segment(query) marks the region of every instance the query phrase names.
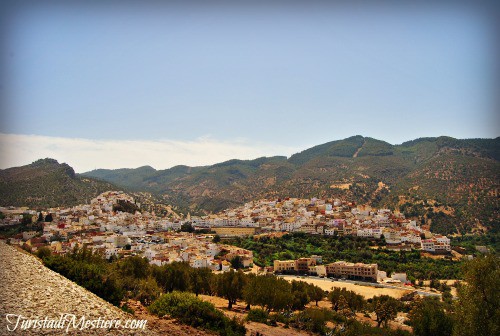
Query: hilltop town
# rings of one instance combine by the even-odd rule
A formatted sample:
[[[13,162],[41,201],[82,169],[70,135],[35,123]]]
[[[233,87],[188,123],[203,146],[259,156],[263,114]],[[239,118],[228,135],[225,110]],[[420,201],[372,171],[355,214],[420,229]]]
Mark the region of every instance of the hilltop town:
[[[405,249],[414,248],[433,253],[447,253],[451,252],[450,239],[445,236],[431,233],[428,225],[420,225],[414,220],[407,220],[401,212],[394,212],[388,209],[376,209],[366,205],[358,205],[354,203],[337,199],[312,199],[284,198],[286,199],[262,200],[247,203],[242,206],[213,215],[202,217],[189,217],[188,219],[195,227],[211,229],[221,236],[250,235],[262,233],[279,232],[303,232],[311,234],[337,236],[354,236],[379,239],[383,237],[386,243],[395,248]]]
[[[403,214],[386,209],[377,209],[338,199],[331,200],[290,198],[249,202],[240,207],[201,217],[187,215],[183,220],[173,220],[145,211],[139,212],[140,205],[129,195],[120,191],[107,191],[92,199],[90,203],[69,208],[53,208],[40,212],[23,208],[1,209],[4,217],[2,226],[14,225],[28,218],[28,222],[38,223],[40,230],[27,230],[10,238],[9,243],[35,252],[42,247],[49,247],[53,253],[64,254],[82,246],[102,253],[108,260],[132,256],[146,257],[150,263],[159,266],[175,262],[188,262],[192,268],[209,268],[215,271],[228,271],[231,267],[231,260],[238,257],[242,267],[253,267],[252,251],[218,242],[236,236],[247,236],[278,235],[293,232],[302,232],[313,235],[354,236],[369,238],[384,239],[388,249],[415,249],[435,253],[450,253],[450,240],[445,236],[432,234],[426,225],[419,226],[416,221],[405,219]],[[367,279],[377,280],[377,269],[368,265]],[[275,272],[289,270],[290,266],[275,264]],[[312,267],[309,273],[318,274],[326,272]],[[308,267],[317,265],[311,263],[314,258],[308,261]]]

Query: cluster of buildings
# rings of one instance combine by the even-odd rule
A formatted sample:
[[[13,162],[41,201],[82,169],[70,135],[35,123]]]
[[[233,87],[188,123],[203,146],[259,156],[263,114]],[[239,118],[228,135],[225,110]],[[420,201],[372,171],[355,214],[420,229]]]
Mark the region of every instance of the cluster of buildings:
[[[41,247],[47,247],[57,254],[64,254],[70,252],[76,247],[86,247],[102,254],[107,258],[118,258],[135,255],[147,258],[151,264],[160,265],[175,262],[187,262],[193,267],[205,267],[215,270],[228,270],[231,266],[231,259],[238,257],[244,267],[253,267],[253,255],[251,251],[228,245],[213,243],[214,235],[203,235],[184,232],[178,232],[184,222],[180,221],[171,221],[157,216],[153,213],[143,212],[130,213],[117,211],[114,206],[120,202],[134,203],[133,198],[122,192],[106,192],[91,200],[90,204],[63,209],[49,209],[53,221],[39,223],[42,227],[42,234],[36,231],[26,231],[10,239],[10,243],[19,245],[34,252]],[[32,211],[33,222],[37,222],[38,214]]]
[[[359,205],[337,199],[308,199],[286,198],[274,200],[261,200],[247,203],[240,207],[204,217],[191,217],[190,220],[196,228],[206,228],[214,231],[222,237],[242,235],[252,235],[264,232],[303,232],[311,234],[340,236],[347,235],[379,239],[383,237],[388,245],[393,248],[414,248],[433,253],[447,253],[451,251],[450,241],[447,237],[431,233],[427,225],[420,226],[416,221],[406,219],[402,213],[392,211],[388,209],[374,209],[366,205]]]
[[[261,200],[247,203],[237,208],[202,217],[188,216],[182,220],[174,220],[145,211],[133,213],[118,211],[117,204],[135,204],[132,197],[120,191],[108,191],[92,199],[90,203],[69,208],[53,208],[42,214],[25,208],[17,209],[1,209],[3,216],[1,223],[6,226],[18,223],[29,216],[42,227],[42,233],[35,231],[26,231],[10,239],[10,244],[18,244],[33,251],[47,245],[54,253],[66,253],[77,247],[85,246],[101,253],[107,258],[119,258],[133,255],[144,256],[152,264],[161,265],[177,261],[187,262],[193,267],[205,267],[215,270],[228,270],[231,266],[231,260],[237,257],[243,267],[253,267],[252,251],[213,242],[214,234],[196,234],[196,232],[214,232],[222,238],[236,236],[260,234],[283,234],[289,232],[302,232],[321,235],[349,235],[370,238],[385,238],[387,245],[417,248],[434,253],[450,253],[450,241],[446,236],[433,235],[427,227],[418,225],[415,221],[408,220],[400,213],[384,209],[374,209],[335,199],[326,200],[289,198],[273,200]],[[322,266],[320,255],[297,260],[275,261],[273,269],[277,272],[290,272],[316,274],[320,276],[346,277],[377,280],[377,265],[369,264],[337,262]],[[179,232],[184,224],[189,224],[195,229],[195,233]],[[40,218],[45,218],[50,213],[51,221],[39,222]]]
[[[372,281],[377,281],[380,277],[377,264],[351,263],[343,261],[339,261],[331,263],[325,265],[321,264],[321,257],[317,256],[312,256],[309,258],[302,258],[295,260],[275,260],[273,267],[274,272],[280,274],[299,274],[316,275],[322,277],[331,277],[344,279],[348,279]]]

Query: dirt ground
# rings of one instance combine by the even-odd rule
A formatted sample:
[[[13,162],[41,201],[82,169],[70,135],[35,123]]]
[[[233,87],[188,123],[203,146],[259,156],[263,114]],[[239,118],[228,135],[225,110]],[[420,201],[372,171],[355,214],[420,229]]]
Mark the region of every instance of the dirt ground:
[[[332,281],[329,279],[302,278],[298,278],[295,276],[285,276],[283,277],[289,281],[296,280],[304,281],[308,283],[311,283],[327,291],[331,291],[332,287],[345,288],[363,296],[366,299],[372,298],[378,295],[388,295],[395,298],[399,299],[404,295],[411,292],[409,290],[399,289],[385,288],[381,288],[370,286],[355,285],[355,284],[339,281]]]
[[[440,283],[445,283],[449,286],[451,287],[451,293],[453,296],[457,296],[458,295],[456,286],[456,282],[462,282],[462,280],[446,279],[448,280],[439,280]],[[430,280],[425,280],[427,281],[423,281],[424,287],[421,288],[429,292],[441,293],[440,292],[434,289],[429,287],[430,285]]]
[[[179,323],[172,319],[157,317],[148,313],[146,309],[139,303],[135,301],[129,301],[129,307],[134,309],[136,318],[147,319],[150,327],[155,330],[163,334],[168,334],[174,336],[188,335],[203,336],[215,335],[212,333],[196,329]],[[337,282],[333,282],[329,280],[311,279],[298,279],[294,277],[290,277],[290,281],[293,279],[309,282],[319,286],[325,290],[331,290],[332,286],[339,287],[343,287],[352,290],[368,299],[376,295],[386,294],[398,298],[408,292],[405,290],[360,286],[349,283]],[[248,336],[262,335],[263,336],[289,336],[312,335],[312,334],[281,326],[273,327],[265,324],[253,322],[245,322]],[[199,295],[200,299],[210,302],[223,312],[230,318],[235,317],[244,320],[247,313],[245,303],[240,301],[235,304],[231,310],[227,309],[227,300],[219,297],[204,295]],[[401,328],[399,329],[411,330],[411,328],[403,324],[404,317],[403,315],[396,321],[390,321],[390,327],[394,329]],[[366,317],[362,314],[358,312],[357,317],[358,321],[365,322],[375,326],[374,317],[370,318]],[[331,303],[325,299],[319,302],[318,307],[331,308]],[[315,303],[311,303],[307,306],[316,307]]]
[[[258,333],[263,336],[289,336],[312,335],[303,331],[299,331],[291,328],[285,328],[280,326],[274,327],[265,324],[253,322],[248,322],[244,324],[247,329],[247,336],[254,335]],[[217,297],[205,295],[199,295],[200,299],[210,302],[223,312],[227,316],[231,318],[235,316],[243,320],[246,316],[247,311],[245,309],[247,305],[243,302],[238,302],[234,305],[232,310],[230,312],[227,308],[227,300]]]
[[[288,336],[313,335],[303,331],[299,331],[292,328],[285,328],[282,326],[274,327],[259,323],[253,322],[248,322],[244,325],[247,327],[247,335],[256,335],[257,331],[260,335],[271,336]],[[222,310],[227,316],[231,318],[235,316],[240,319],[244,319],[246,315],[246,306],[243,302],[239,302],[235,305],[233,305],[233,310],[227,310],[227,300],[218,297],[203,295],[199,295],[200,298],[214,304],[217,308]],[[393,329],[401,329],[411,331],[411,328],[403,323],[407,315],[403,313],[398,313],[398,317],[396,320],[389,323],[389,327]],[[361,322],[367,323],[373,326],[377,325],[374,314],[371,314],[371,318],[365,317],[363,313],[357,313],[356,319]],[[318,307],[323,308],[331,308],[331,304],[326,298],[322,301],[318,302]],[[306,307],[316,307],[315,303],[311,302]]]
[[[147,319],[150,328],[162,334],[167,334],[173,336],[183,336],[187,335],[200,336],[212,336],[217,334],[197,329],[178,323],[175,319],[165,318],[160,318],[149,313],[146,308],[136,301],[129,300],[128,306],[134,310],[134,317],[142,319]],[[245,325],[247,329],[247,336],[253,336],[257,335],[268,336],[292,336],[311,335],[313,334],[278,325],[275,327],[260,323],[252,322],[246,322]],[[232,310],[227,310],[227,300],[219,297],[204,295],[199,295],[200,299],[210,302],[223,312],[227,316],[231,318],[234,317],[244,320],[247,314],[245,302],[238,302],[234,305]],[[394,329],[400,329],[411,330],[411,328],[403,324],[404,314],[399,313],[399,318],[395,321],[391,321],[389,326]],[[361,313],[357,313],[357,321],[368,323],[376,327],[373,315],[371,318],[366,317]],[[325,299],[317,304],[322,308],[331,308],[331,303]],[[316,307],[315,303],[310,303],[308,307]]]

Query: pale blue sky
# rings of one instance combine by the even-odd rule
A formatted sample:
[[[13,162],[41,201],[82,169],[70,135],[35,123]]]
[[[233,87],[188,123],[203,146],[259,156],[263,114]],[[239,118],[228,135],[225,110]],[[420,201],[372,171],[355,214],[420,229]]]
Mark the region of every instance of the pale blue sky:
[[[50,136],[96,140],[159,140],[194,141],[207,138],[224,142],[240,141],[273,146],[288,146],[298,149],[358,134],[374,137],[394,144],[420,137],[446,135],[463,138],[499,136],[498,119],[494,112],[495,76],[494,67],[499,58],[495,55],[493,30],[487,17],[474,6],[346,6],[313,1],[303,5],[232,5],[228,3],[207,6],[187,1],[169,5],[110,5],[33,5],[5,10],[7,20],[3,23],[4,44],[2,49],[3,95],[1,133]]]

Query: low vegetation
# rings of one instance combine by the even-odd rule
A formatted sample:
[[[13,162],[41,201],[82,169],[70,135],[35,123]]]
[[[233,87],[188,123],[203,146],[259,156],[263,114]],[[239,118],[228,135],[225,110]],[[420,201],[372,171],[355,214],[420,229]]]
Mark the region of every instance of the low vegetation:
[[[443,301],[427,298],[407,304],[386,295],[376,296],[368,300],[351,291],[344,289],[335,289],[327,293],[313,285],[298,281],[288,282],[272,275],[260,276],[232,270],[217,275],[206,269],[194,269],[185,263],[173,263],[159,267],[149,264],[147,260],[139,257],[132,257],[110,262],[86,249],[77,249],[65,256],[53,255],[48,248],[41,248],[37,253],[46,265],[117,306],[129,298],[140,300],[152,313],[162,316],[166,314],[186,324],[216,332],[222,335],[242,335],[246,333],[242,321],[228,318],[211,304],[197,298],[198,294],[216,295],[227,299],[230,310],[237,301],[246,302],[248,311],[247,320],[272,325],[278,324],[318,334],[341,335],[410,335],[407,331],[389,329],[389,322],[395,319],[398,312],[409,312],[407,324],[413,327],[414,334],[419,336],[436,335],[471,336],[496,335],[500,330],[499,302],[500,270],[499,256],[493,254],[478,257],[463,264],[464,283],[458,286],[458,300],[452,300],[449,286],[434,281],[434,286],[443,291]],[[370,316],[377,327],[368,325],[357,320],[360,313]],[[326,298],[330,301],[332,309],[316,307],[315,303]]]
[[[217,310],[213,304],[199,299],[191,293],[179,292],[175,292],[164,294],[152,303],[149,307],[149,311],[154,314],[160,316],[168,315],[179,320],[182,323],[195,327],[217,332],[221,335],[245,335],[246,329],[243,323],[234,318],[230,319],[224,315],[221,311]]]

